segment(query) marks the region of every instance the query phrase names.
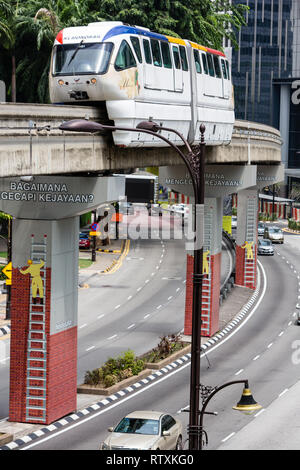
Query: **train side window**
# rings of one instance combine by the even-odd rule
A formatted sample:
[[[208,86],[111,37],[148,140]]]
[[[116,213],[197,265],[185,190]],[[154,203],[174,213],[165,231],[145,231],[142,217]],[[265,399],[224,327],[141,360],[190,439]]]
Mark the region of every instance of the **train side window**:
[[[207,54],[207,59],[209,74],[210,76],[214,77],[215,75],[214,67],[212,58],[211,54]]]
[[[150,45],[148,40],[144,39],[143,42],[144,51],[146,63],[148,64],[152,64],[152,58],[151,54]]]
[[[202,53],[204,54],[200,54],[202,55],[202,62],[205,75],[206,74],[208,74],[208,68],[206,54]]]
[[[195,63],[196,71],[198,73],[202,73],[201,67],[200,58],[198,50],[194,49],[193,51]]]
[[[174,46],[172,47],[173,53],[173,55],[175,67],[177,69],[181,69],[181,65],[179,51],[178,46]]]
[[[172,68],[172,64],[170,51],[169,44],[166,42],[161,42],[161,47],[163,63],[165,68]]]
[[[151,39],[150,41],[151,43],[151,47],[153,59],[153,62],[155,66],[162,67],[162,61],[160,49],[158,40]]]
[[[142,56],[141,51],[139,38],[132,36],[130,36],[130,39],[137,57],[140,63],[142,63]]]
[[[181,60],[182,66],[183,71],[188,71],[188,63],[186,54],[186,50],[184,46],[179,46]]]
[[[115,62],[115,69],[118,71],[134,67],[137,65],[133,54],[131,49],[127,41],[123,40],[120,46]]]
[[[221,59],[221,64],[224,78],[226,79],[228,78],[227,73],[227,71],[224,59]]]
[[[230,80],[230,73],[229,64],[227,60],[225,61],[226,65],[227,73],[228,77],[227,75],[228,80]]]
[[[222,78],[220,65],[219,61],[219,57],[215,55],[214,54],[213,59],[215,69],[216,77],[218,78]]]

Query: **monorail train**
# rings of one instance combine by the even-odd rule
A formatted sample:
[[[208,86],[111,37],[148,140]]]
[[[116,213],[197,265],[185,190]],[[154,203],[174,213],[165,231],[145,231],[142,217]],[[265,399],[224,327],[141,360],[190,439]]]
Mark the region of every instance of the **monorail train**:
[[[53,49],[49,76],[50,98],[52,103],[61,104],[71,103],[89,105],[105,102],[108,119],[114,122],[114,126],[135,127],[140,121],[152,119],[162,126],[177,129],[192,145],[200,142],[200,124],[205,123],[205,142],[209,145],[228,144],[231,140],[234,118],[234,108],[233,91],[228,60],[222,52],[208,48],[187,40],[183,40],[155,33],[146,28],[126,25],[121,22],[97,22],[81,27],[72,27],[61,30],[56,37]],[[168,145],[159,138],[140,132],[115,131],[113,134],[114,144],[125,147],[162,146]],[[163,131],[162,135],[178,145],[183,144],[177,135],[171,132]]]

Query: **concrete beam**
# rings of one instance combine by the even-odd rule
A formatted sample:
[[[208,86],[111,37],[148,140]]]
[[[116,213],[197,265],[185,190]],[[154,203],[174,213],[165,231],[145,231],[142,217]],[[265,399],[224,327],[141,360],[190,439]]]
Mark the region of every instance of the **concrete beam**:
[[[179,165],[183,163],[179,155],[170,148],[119,148],[113,145],[111,137],[79,133],[62,132],[57,127],[65,120],[84,118],[97,121],[106,122],[107,117],[103,109],[93,107],[75,106],[39,105],[6,103],[0,105],[0,177],[28,175],[43,175],[69,173],[114,171],[139,167]],[[281,140],[279,131],[269,126],[243,121],[236,121],[231,145],[207,147],[206,158],[206,163],[231,163],[240,164],[251,163],[272,164],[281,162]]]

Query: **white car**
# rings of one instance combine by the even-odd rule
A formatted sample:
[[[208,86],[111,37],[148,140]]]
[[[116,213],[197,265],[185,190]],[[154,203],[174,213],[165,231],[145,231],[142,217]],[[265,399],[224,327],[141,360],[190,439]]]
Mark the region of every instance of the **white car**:
[[[135,411],[124,417],[115,428],[109,428],[110,435],[104,441],[100,447],[101,450],[178,450],[182,449],[182,423],[169,414],[155,411]]]
[[[174,204],[170,206],[170,209],[171,213],[179,214],[184,216],[184,217],[188,216],[189,212],[189,207],[185,204],[181,203],[183,204]]]
[[[232,228],[237,228],[237,216],[232,216],[231,220],[231,224]]]

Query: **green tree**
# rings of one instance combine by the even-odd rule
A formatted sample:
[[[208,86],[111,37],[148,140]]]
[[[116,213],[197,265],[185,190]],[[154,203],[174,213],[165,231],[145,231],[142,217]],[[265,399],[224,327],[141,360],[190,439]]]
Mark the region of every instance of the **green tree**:
[[[232,5],[230,0],[190,0],[186,1],[168,0],[94,0],[91,7],[99,11],[99,15],[108,20],[117,20],[136,25],[149,27],[152,30],[164,34],[187,39],[218,49],[222,49],[224,37],[230,38],[235,46],[237,45],[236,36],[236,30],[240,28],[245,22],[244,15],[248,7],[242,4]]]

